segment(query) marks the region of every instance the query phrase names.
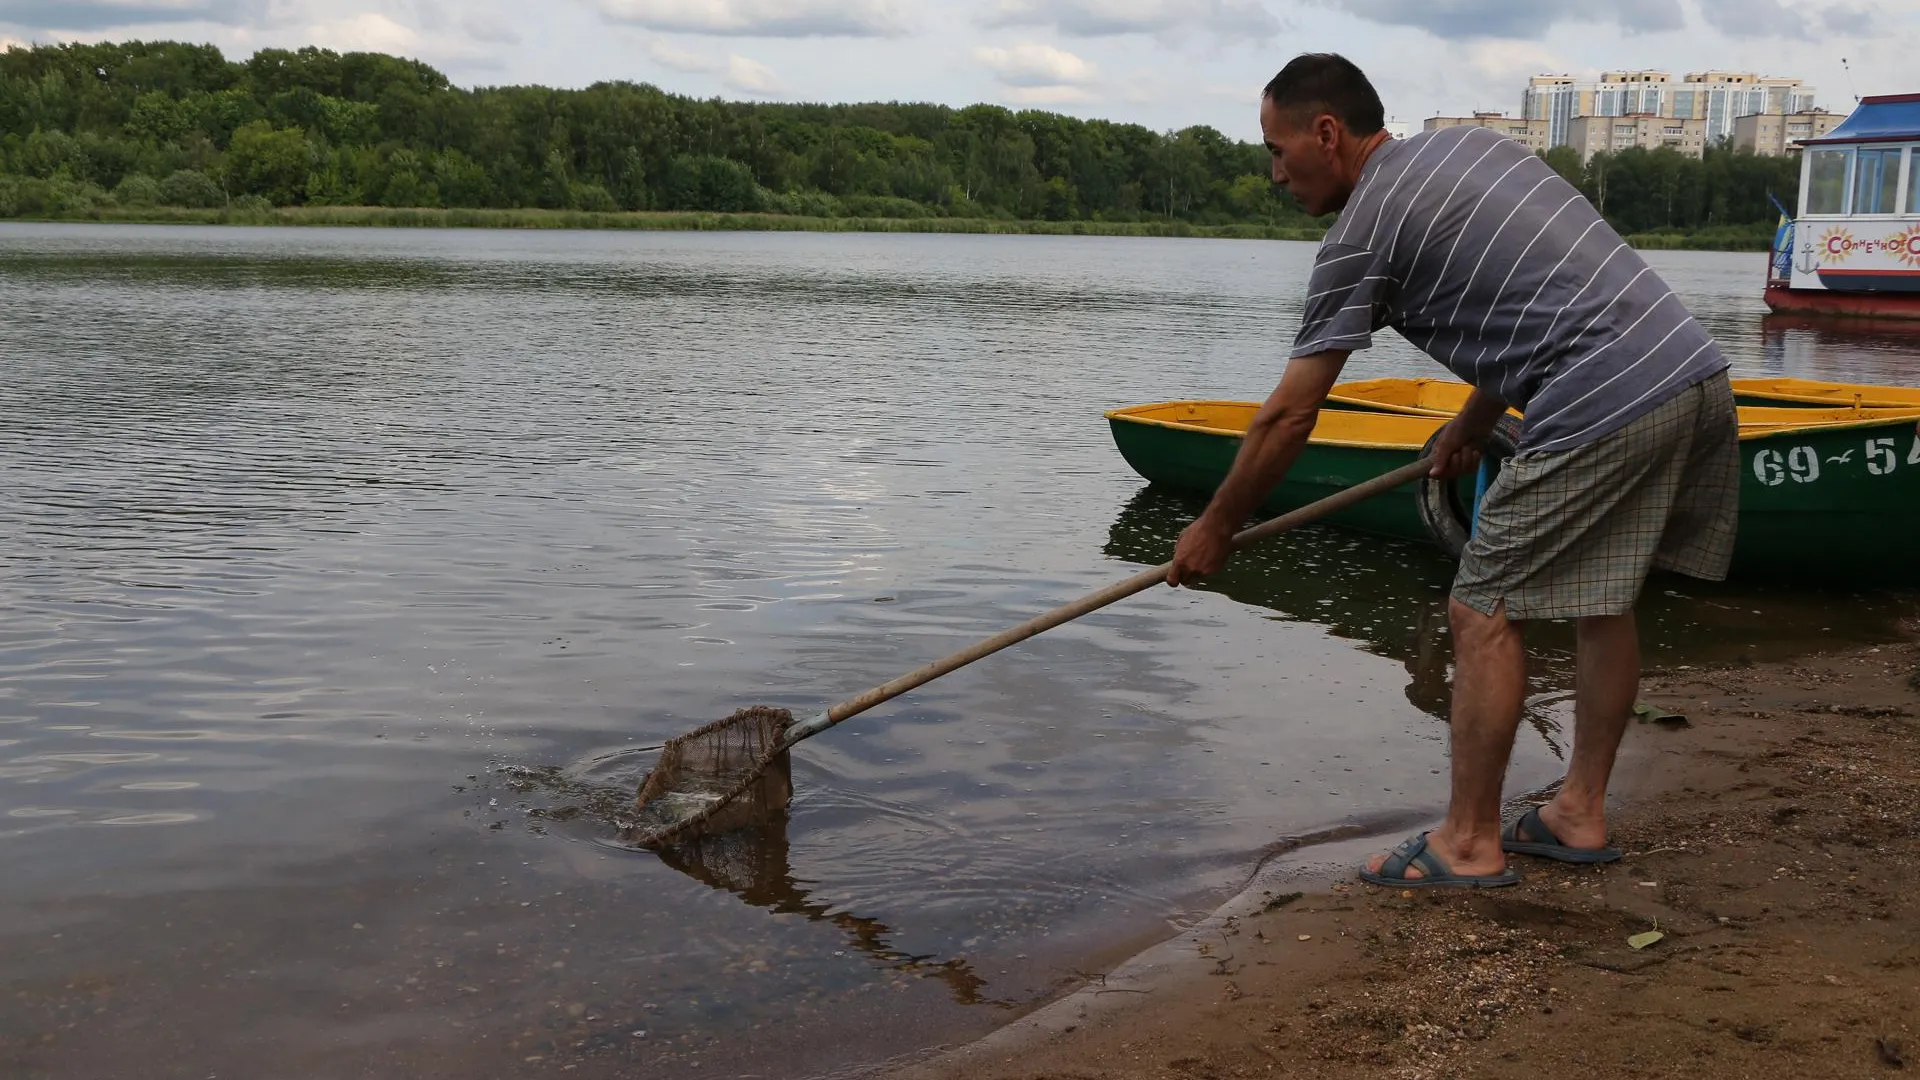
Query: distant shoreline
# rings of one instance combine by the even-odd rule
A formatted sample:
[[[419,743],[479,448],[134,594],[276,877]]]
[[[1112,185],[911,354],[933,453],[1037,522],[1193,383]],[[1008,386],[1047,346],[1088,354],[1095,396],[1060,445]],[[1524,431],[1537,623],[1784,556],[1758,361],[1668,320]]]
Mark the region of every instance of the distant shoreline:
[[[469,209],[303,206],[255,210],[197,209],[168,207],[99,209],[83,215],[0,219],[45,222],[151,224],[223,224],[257,226],[547,229],[661,231],[861,232],[1061,235],[1257,239],[1319,241],[1326,231],[1321,226],[1197,225],[1181,221],[1118,222],[1087,220],[1039,220],[927,217],[923,218],[817,217],[761,213],[685,212],[606,212],[533,209]]]
[[[321,227],[571,229],[621,231],[741,231],[1106,236],[1319,241],[1326,231],[1321,226],[1239,224],[1198,225],[1180,221],[1119,222],[1088,220],[1040,220],[927,217],[923,218],[815,217],[761,213],[681,212],[605,212],[532,209],[467,209],[303,206],[259,210],[199,209],[169,207],[100,209],[83,215],[7,218],[0,221],[132,224],[182,224]],[[1719,231],[1712,234],[1670,233],[1635,234],[1624,237],[1632,247],[1645,250],[1767,251],[1772,234],[1732,235]]]

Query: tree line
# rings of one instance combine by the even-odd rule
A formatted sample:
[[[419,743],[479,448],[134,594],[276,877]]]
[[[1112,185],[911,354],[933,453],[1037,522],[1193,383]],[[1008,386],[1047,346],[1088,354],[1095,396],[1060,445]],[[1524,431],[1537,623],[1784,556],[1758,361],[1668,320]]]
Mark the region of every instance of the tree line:
[[[1790,209],[1796,206],[1801,164],[1798,156],[1762,156],[1734,150],[1727,141],[1707,148],[1701,158],[1692,158],[1666,146],[1651,150],[1635,147],[1612,153],[1599,153],[1583,165],[1574,149],[1559,146],[1544,153],[1545,160],[1582,192],[1619,232],[1628,235],[1668,232],[1692,233],[1771,226],[1779,217],[1769,196]]]
[[[136,42],[14,47],[0,54],[0,216],[81,216],[106,207],[348,206],[765,212],[828,217],[964,217],[1066,221],[1312,224],[1295,203],[1269,183],[1267,151],[1202,125],[1175,131],[988,105],[747,103],[696,99],[634,82],[602,82],[577,91],[521,86],[462,89],[425,63],[376,53],[267,49],[236,62],[208,44]],[[1581,169],[1576,183],[1626,231],[1768,221],[1767,188],[1789,199],[1797,174],[1718,149],[1706,163],[1628,152]]]

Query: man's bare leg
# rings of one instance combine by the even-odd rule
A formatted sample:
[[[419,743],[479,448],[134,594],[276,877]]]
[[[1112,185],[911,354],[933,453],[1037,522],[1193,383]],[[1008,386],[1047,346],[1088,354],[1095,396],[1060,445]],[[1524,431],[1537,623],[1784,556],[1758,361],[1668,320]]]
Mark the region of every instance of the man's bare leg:
[[[1495,875],[1507,865],[1500,841],[1500,808],[1504,778],[1524,706],[1525,686],[1524,649],[1520,628],[1506,618],[1504,605],[1491,616],[1483,615],[1458,600],[1449,599],[1449,613],[1455,647],[1455,673],[1451,711],[1451,801],[1446,821],[1429,834],[1428,848],[1458,875]],[[1369,861],[1369,869],[1377,872],[1388,856],[1382,852]],[[1405,876],[1414,880],[1423,876],[1416,866],[1408,869]]]
[[[1572,754],[1563,784],[1552,800],[1540,809],[1541,819],[1562,843],[1575,848],[1596,848],[1606,845],[1605,799],[1610,776],[1638,692],[1640,659],[1635,618],[1630,614],[1582,618],[1577,623],[1576,722]]]

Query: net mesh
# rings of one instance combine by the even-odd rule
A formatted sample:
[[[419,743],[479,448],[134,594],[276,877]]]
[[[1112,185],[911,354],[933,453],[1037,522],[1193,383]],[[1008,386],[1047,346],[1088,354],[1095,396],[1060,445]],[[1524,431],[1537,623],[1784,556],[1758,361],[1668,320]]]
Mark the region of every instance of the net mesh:
[[[625,832],[624,840],[652,849],[678,845],[747,828],[767,825],[785,812],[792,795],[789,755],[778,748],[782,737],[795,718],[784,709],[753,707],[669,741],[638,790],[637,818]]]

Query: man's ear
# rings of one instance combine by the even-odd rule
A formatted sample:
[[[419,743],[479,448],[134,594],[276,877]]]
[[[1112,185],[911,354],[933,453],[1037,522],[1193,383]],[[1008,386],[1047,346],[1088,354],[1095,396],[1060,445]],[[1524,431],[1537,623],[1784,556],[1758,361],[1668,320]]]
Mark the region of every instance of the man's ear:
[[[1338,148],[1343,127],[1342,123],[1335,117],[1330,114],[1320,114],[1314,118],[1314,131],[1316,143],[1327,149],[1333,150]]]

